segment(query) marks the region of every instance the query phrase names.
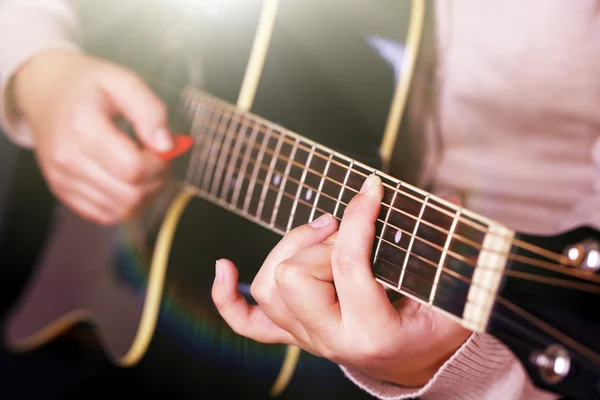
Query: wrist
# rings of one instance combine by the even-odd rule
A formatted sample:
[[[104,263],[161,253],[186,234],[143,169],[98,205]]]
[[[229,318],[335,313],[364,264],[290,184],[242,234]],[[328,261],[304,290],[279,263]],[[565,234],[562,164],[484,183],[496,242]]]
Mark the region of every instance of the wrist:
[[[68,58],[79,57],[78,53],[69,50],[57,49],[47,49],[37,53],[16,70],[8,84],[8,97],[11,110],[17,118],[22,118],[28,120],[32,119],[36,112],[42,108],[45,101],[47,101],[45,93],[51,92],[47,87],[57,81],[58,75],[62,72],[64,61]]]
[[[425,386],[465,343],[473,333],[468,330],[461,327],[452,333],[450,337],[447,336],[429,344],[424,351],[416,353],[410,356],[400,359],[391,366],[385,369],[380,369],[379,373],[371,371],[363,370],[364,373],[377,380],[384,381],[406,388],[419,388]]]

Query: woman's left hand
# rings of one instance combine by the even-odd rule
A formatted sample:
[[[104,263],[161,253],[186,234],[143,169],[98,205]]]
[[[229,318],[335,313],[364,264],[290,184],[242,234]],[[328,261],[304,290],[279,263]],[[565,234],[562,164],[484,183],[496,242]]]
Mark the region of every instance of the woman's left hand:
[[[374,278],[371,268],[371,250],[375,235],[375,226],[383,193],[383,187],[378,177],[372,176],[347,206],[338,231],[336,221],[331,215],[325,214],[311,223],[290,231],[270,253],[252,284],[250,293],[259,305],[251,307],[237,291],[238,271],[229,260],[218,260],[212,294],[219,312],[236,333],[260,342],[292,344],[342,365],[357,368],[374,378],[412,387],[421,386],[428,382],[440,367],[467,339],[471,333],[455,322],[408,298],[404,298],[396,304],[390,303],[385,290]]]

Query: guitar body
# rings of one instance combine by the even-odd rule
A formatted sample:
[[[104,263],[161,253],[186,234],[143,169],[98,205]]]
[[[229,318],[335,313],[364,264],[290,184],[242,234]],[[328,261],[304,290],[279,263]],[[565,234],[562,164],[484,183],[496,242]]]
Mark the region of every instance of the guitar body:
[[[260,344],[236,335],[219,316],[210,296],[216,258],[230,257],[240,269],[240,292],[251,300],[249,286],[266,256],[285,232],[327,211],[338,219],[367,176],[376,172],[385,184],[381,210],[375,225],[373,274],[387,288],[442,313],[475,332],[490,334],[503,342],[521,362],[531,381],[541,388],[580,400],[598,399],[600,384],[599,314],[593,305],[600,294],[600,232],[587,226],[545,237],[513,230],[411,185],[419,139],[403,135],[399,159],[389,159],[398,133],[406,129],[421,132],[422,114],[431,105],[431,45],[425,1],[378,3],[377,8],[358,1],[237,1],[229,1],[188,11],[154,4],[138,16],[143,1],[122,3],[86,2],[82,12],[88,51],[129,66],[145,77],[169,106],[173,131],[191,134],[194,149],[174,162],[174,178],[158,198],[133,221],[111,228],[95,226],[76,216],[53,199],[32,163],[18,168],[7,239],[1,255],[8,268],[33,267],[25,286],[3,322],[4,345],[13,352],[33,353],[61,339],[77,325],[91,328],[96,349],[114,365],[128,367],[150,395],[195,398],[215,389],[224,397],[341,398],[370,398],[345,378],[337,365],[286,346]],[[402,167],[393,171],[402,181],[385,173],[392,164]]]
[[[241,291],[245,293],[262,262],[280,236],[188,192],[181,182],[190,158],[183,157],[175,161],[175,179],[137,219],[115,227],[102,227],[85,221],[50,197],[40,175],[27,178],[38,186],[15,186],[16,198],[35,196],[45,200],[44,233],[27,282],[4,321],[3,344],[13,352],[37,351],[82,324],[91,328],[100,349],[114,365],[133,367],[146,379],[159,379],[192,397],[205,392],[207,386],[220,385],[224,394],[266,397],[279,377],[286,362],[293,366],[275,391],[284,398],[369,397],[346,379],[336,365],[303,352],[297,362],[285,345],[263,345],[236,335],[221,319],[210,296],[216,258],[230,257],[240,268]],[[251,109],[256,113],[376,168],[381,165],[379,149],[387,123],[408,31],[411,4],[387,0],[377,7],[366,7],[363,2],[280,2],[267,55]],[[262,1],[226,1],[212,9],[199,10],[195,20],[173,11],[167,16],[159,11],[149,12],[150,20],[139,26],[133,24],[127,36],[117,29],[111,32],[119,46],[108,48],[100,42],[86,42],[90,53],[106,57],[138,70],[168,103],[177,127],[177,92],[186,79],[177,79],[197,67],[202,71],[201,88],[234,104],[242,85],[262,7]],[[139,48],[164,27],[174,28],[174,18],[182,18],[179,28],[186,33],[185,61],[174,62],[168,53],[151,63],[154,48]],[[119,2],[115,2],[113,13],[117,25],[130,21],[139,10],[133,4],[118,12]],[[106,29],[94,18],[99,2],[83,12],[87,29]],[[36,226],[36,219],[28,221],[28,230]],[[228,379],[236,385],[223,385]]]
[[[144,266],[146,271],[151,271],[152,252],[156,244],[156,231],[147,220],[141,218],[130,223],[112,227],[104,227],[89,222],[58,203],[52,210],[52,223],[40,258],[37,263],[29,285],[22,295],[13,312],[5,334],[5,341],[8,347],[17,350],[30,350],[45,344],[78,322],[90,323],[96,328],[110,358],[119,365],[131,365],[137,362],[143,354],[137,347],[146,348],[154,330],[164,282],[164,271],[154,285],[147,281],[145,290],[131,285],[125,278],[126,268]],[[151,316],[152,322],[142,323],[145,308]],[[148,308],[150,298],[156,298],[159,302],[153,309]],[[152,285],[159,293],[150,293]]]

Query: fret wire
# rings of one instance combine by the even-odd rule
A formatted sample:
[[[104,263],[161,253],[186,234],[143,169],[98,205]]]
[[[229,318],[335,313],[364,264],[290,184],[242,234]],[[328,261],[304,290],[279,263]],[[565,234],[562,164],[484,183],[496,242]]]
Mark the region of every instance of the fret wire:
[[[228,123],[228,127],[224,134],[223,142],[222,146],[218,160],[216,164],[215,173],[212,184],[211,192],[214,192],[216,196],[218,196],[219,186],[221,183],[221,179],[223,172],[225,169],[225,164],[229,155],[231,155],[230,148],[231,150],[231,144],[234,138],[234,133],[236,128],[239,123],[239,114],[235,113]]]
[[[426,244],[435,248],[439,247],[435,244],[430,242],[425,239],[420,237],[417,235],[417,239],[422,242]],[[332,200],[337,201],[337,199],[331,196],[330,196],[322,191],[322,185],[320,185],[321,189],[316,189],[319,196],[322,194]],[[394,225],[392,225],[388,223],[389,226],[397,229],[410,236],[413,236],[412,233],[402,229]],[[395,197],[398,193],[407,194],[401,190],[394,190],[394,195]],[[410,217],[414,219],[415,217],[414,216],[403,211],[401,211],[401,213]],[[305,164],[307,165],[304,165],[304,171],[312,170],[313,169],[307,168],[309,164]],[[303,183],[302,184],[298,189],[301,190],[303,186],[307,186]],[[259,167],[264,166],[266,170],[267,166],[263,164],[258,166]],[[314,174],[318,175],[316,176],[321,175],[321,179],[322,177],[327,175],[323,175],[316,173]],[[426,223],[429,221],[423,220],[421,220],[422,223]],[[244,164],[248,164],[249,160],[245,160]],[[358,171],[354,170],[351,172],[359,173]],[[284,157],[279,157],[279,159],[284,159]],[[388,208],[388,213],[391,209],[393,208]],[[325,171],[326,173],[328,169],[328,166]],[[290,162],[289,158],[288,160],[288,164]],[[304,177],[305,176],[307,175],[303,173]],[[428,204],[429,207],[432,204]],[[467,260],[463,260],[467,262],[469,261]],[[378,221],[383,222],[385,221],[382,221],[378,220]],[[350,188],[352,187],[348,186],[346,186]],[[343,203],[342,201],[342,204],[347,205]],[[241,181],[239,184],[241,185]],[[316,188],[312,188],[310,189],[314,189]],[[318,199],[314,200],[318,201]],[[438,248],[441,249],[441,247]]]
[[[269,131],[273,131],[273,127],[280,128],[278,125],[257,115],[242,111],[237,111],[248,116],[249,118],[258,123]],[[204,93],[199,96],[212,103],[217,104],[221,107],[226,108],[233,109],[232,105],[216,97]],[[418,188],[400,181],[392,176],[379,172],[383,176],[394,182],[398,183],[424,195],[432,196],[430,194]],[[461,219],[462,222],[482,232],[498,235],[493,233],[488,232],[487,227],[480,224],[485,222],[478,223],[469,219]],[[354,161],[346,156],[333,151],[322,145],[317,144],[309,139],[304,140],[309,144],[314,143],[321,149],[326,152],[334,154],[338,157],[350,161]],[[442,208],[432,205],[433,208],[451,217],[453,214]],[[355,165],[360,166],[368,170],[372,168],[359,162],[355,161]],[[407,193],[406,196],[420,202],[423,201],[418,198]],[[333,159],[333,163],[345,168],[345,165]],[[394,190],[394,187],[383,182],[384,186]],[[325,159],[324,155],[317,153],[317,157]],[[369,175],[358,172],[363,178]],[[290,131],[289,137],[297,134]],[[308,151],[309,147],[302,147],[302,149]],[[481,220],[482,216],[473,216]],[[384,206],[390,206],[387,204],[381,204]],[[531,244],[524,243],[526,246]],[[545,250],[540,248],[539,251]],[[446,201],[440,198],[439,200]],[[335,182],[339,184],[341,182]]]
[[[230,188],[234,168],[240,153],[243,144],[243,140],[246,136],[247,131],[248,127],[248,119],[242,116],[243,121],[241,125],[242,125],[238,133],[236,141],[234,148],[233,153],[228,164],[227,171],[224,184],[222,188],[220,197],[222,197],[226,200],[227,193]]]
[[[195,182],[199,181],[202,169],[201,165],[203,157],[203,154],[207,145],[210,145],[209,131],[209,127],[213,122],[215,118],[219,118],[220,113],[217,113],[216,109],[212,109],[207,108],[207,113],[201,124],[198,127],[198,137],[201,138],[197,148],[198,150],[194,156],[194,160],[190,160],[194,164],[193,168],[190,172],[190,177],[189,182]]]
[[[209,192],[210,183],[214,173],[216,165],[217,158],[220,153],[222,142],[225,137],[224,127],[228,125],[230,121],[230,117],[229,117],[224,114],[221,119],[221,120],[216,129],[215,134],[211,143],[207,161],[204,177],[202,183],[202,187]],[[228,113],[231,115],[231,112]]]
[[[303,170],[296,194],[293,201],[292,210],[287,225],[286,232],[290,232],[293,221],[298,202],[299,197],[307,175],[308,167],[312,160],[313,155],[316,149],[315,145],[313,145],[310,150],[306,163]]]
[[[333,153],[330,153],[330,155],[328,159],[323,173],[320,181],[319,186],[315,195],[315,199],[312,208],[311,213],[309,217],[309,221],[307,222],[312,222],[313,218],[314,218],[315,208],[317,206],[320,195],[324,182],[326,176],[333,157]]]
[[[461,217],[461,222],[473,227],[478,230],[483,232],[487,232],[487,228],[469,219],[462,219]],[[478,247],[478,244],[467,239],[459,235],[454,236],[468,244],[473,244]],[[445,214],[450,215],[447,210],[446,210],[434,205],[429,205],[433,208]],[[270,127],[275,125],[269,121],[265,121],[267,122],[261,124],[263,127],[271,129]],[[419,202],[423,201],[410,194],[404,193],[406,197],[414,199]],[[262,119],[253,115],[249,114],[247,115],[251,115],[251,119],[256,122],[260,122]],[[389,177],[390,180],[398,182],[408,187],[413,187],[410,185],[408,185],[392,177]],[[436,229],[443,230],[432,224],[427,221],[421,221],[424,223],[429,225]],[[403,214],[408,215],[412,218],[415,217],[400,210],[394,207],[394,209]],[[329,161],[333,161],[333,163],[343,166],[344,165],[334,160],[327,160]],[[345,159],[349,159],[348,157],[341,155],[338,157]],[[384,183],[384,187],[385,186],[389,188],[393,188],[393,187]],[[319,145],[318,146],[323,149],[328,150],[326,147]],[[325,158],[322,155],[317,153],[317,157]],[[415,191],[420,192],[422,191],[417,188],[414,188]],[[390,207],[390,205],[384,203],[381,205],[385,206]],[[358,172],[361,175],[366,177],[368,175]],[[356,162],[355,165],[362,165],[364,164]],[[313,141],[307,140],[308,143],[314,143]],[[311,219],[313,218],[314,212],[311,215]],[[336,181],[332,181],[338,184],[340,183]],[[301,148],[307,149],[305,146]],[[368,170],[370,168],[365,166]],[[497,236],[500,235],[493,233]],[[536,247],[534,246],[528,246],[531,247]],[[338,154],[334,152],[333,154]],[[218,102],[222,104],[222,102]],[[229,105],[226,106],[230,107]]]
[[[327,174],[327,169],[324,175],[308,167],[308,171],[342,187],[343,183],[331,178]],[[391,205],[382,202],[382,206],[386,207],[412,219],[417,219],[417,217],[405,211]],[[447,230],[425,219],[421,219],[421,223],[433,228],[444,234],[448,233]],[[422,205],[424,201],[401,189],[397,192],[406,198],[413,199]],[[454,237],[467,244],[474,246],[480,246],[471,240],[460,235],[455,235]],[[426,206],[436,210],[444,210],[431,203]],[[403,230],[396,226],[389,225],[400,230],[404,233],[411,235],[410,232]],[[362,176],[366,176],[359,171],[353,170],[350,171]],[[358,190],[346,185],[346,188],[358,193]],[[398,180],[398,185],[401,186],[405,184]],[[330,197],[332,200],[337,201],[337,198]],[[284,157],[280,157],[281,160],[288,160]],[[398,189],[391,187],[393,191]],[[322,193],[322,190],[318,190],[318,193]],[[274,154],[271,152],[267,151],[268,154]],[[292,162],[296,165],[301,165],[294,162]],[[418,239],[423,240],[422,238],[418,237]],[[305,164],[303,168],[307,168]],[[337,165],[341,165],[338,162]],[[348,168],[346,165],[344,168]],[[323,185],[318,186],[322,187]]]
[[[212,145],[218,124],[217,120],[221,120],[219,119],[222,118],[222,111],[218,110],[214,113],[213,113],[206,126],[205,139],[205,144],[202,150],[198,156],[198,162],[196,168],[196,172],[194,180],[194,184],[197,186],[200,186],[202,179],[202,173],[206,167],[211,146]]]
[[[230,149],[234,138],[234,133],[239,123],[239,118],[238,114],[234,114],[233,117],[229,121],[227,125],[228,126],[224,133],[223,142],[215,169],[215,175],[212,182],[211,192],[215,192],[215,196],[219,196],[219,185],[221,185],[221,178],[225,169],[225,164],[227,161],[227,157],[231,155]]]
[[[437,249],[441,250],[442,248],[433,243],[430,242],[425,239],[420,237],[417,234],[416,238],[420,241],[428,245]],[[319,186],[321,189],[317,189],[317,194],[319,197],[321,193],[332,200],[337,201],[337,199],[332,197],[322,191],[322,184]],[[441,232],[448,232],[444,229],[436,226],[423,219],[421,219],[420,223],[424,223],[436,228]],[[402,214],[414,219],[416,219],[416,217],[394,207],[390,208],[388,206],[388,211],[393,208],[393,209],[397,210]],[[394,225],[388,223],[389,226],[397,229],[407,234],[412,237],[413,234]],[[466,262],[470,264],[470,260],[464,258],[459,255],[453,255],[458,259]],[[405,197],[409,197],[408,194],[400,189],[401,190],[395,191],[395,196],[398,192],[403,194]],[[314,173],[318,176],[321,175],[323,181],[323,177],[327,178],[326,173],[329,166],[326,166],[325,175]],[[305,167],[307,170],[314,171],[306,166],[305,164],[304,169]],[[456,235],[453,237],[462,238],[460,235]],[[258,166],[259,168],[263,165],[267,169],[267,166],[263,164]],[[311,215],[311,221],[313,217],[314,209]],[[315,206],[318,200],[319,199],[315,198]],[[279,157],[279,159],[286,159],[283,157]],[[245,164],[247,164],[249,160],[246,160]],[[353,172],[358,173],[358,171],[353,170]],[[431,207],[431,202],[427,206]],[[304,183],[302,186],[306,186]],[[473,242],[476,246],[478,245]],[[352,189],[349,185],[348,187]],[[377,220],[383,222],[385,221]],[[301,190],[301,187],[298,188]],[[274,136],[270,136],[271,138]]]
[[[254,148],[254,145],[250,146],[251,143],[255,143],[259,130],[257,124],[254,124],[254,127],[252,131],[251,136],[247,145],[243,160],[242,165],[240,170],[242,174],[245,174],[250,159],[251,153]],[[237,179],[231,204],[233,206],[237,205],[237,202],[239,198],[240,192],[242,187],[243,179]]]
[[[475,224],[476,225],[471,224],[470,225],[475,227],[476,228],[481,228]],[[433,208],[436,209],[440,209],[434,206]],[[441,211],[445,213],[445,210],[441,210]],[[499,235],[502,237],[504,236]],[[468,220],[467,223],[469,222]],[[424,220],[423,222],[425,222]]]
[[[461,221],[479,230],[486,232],[488,229],[470,220],[461,220]],[[257,117],[251,116],[254,118],[248,118],[251,120],[258,123],[264,127],[271,129],[270,126],[274,124],[268,122],[265,124],[261,124]],[[448,213],[448,211],[435,205],[429,205],[430,207],[447,215],[453,215]],[[419,202],[423,201],[409,193],[403,192],[402,194],[407,197],[415,200]],[[364,165],[352,160],[340,154],[334,152],[332,153],[342,158],[347,159],[357,165],[363,166]],[[343,183],[335,180],[325,175],[325,179],[326,179],[335,184],[343,185]],[[405,186],[410,187],[410,186],[390,176],[389,179]],[[346,169],[348,167],[335,160],[330,161]],[[413,218],[415,217],[400,210],[394,207],[395,210]],[[434,228],[440,228],[435,225],[428,223],[428,221],[421,221]],[[369,176],[359,171],[354,171],[359,175],[366,177]],[[394,190],[394,187],[384,183],[384,186]],[[286,143],[293,144],[293,142],[287,139],[283,139]],[[317,152],[317,157],[324,159],[326,158]],[[347,186],[347,187],[358,194],[358,190]],[[302,146],[299,148],[306,150],[311,150],[307,147]],[[392,206],[382,202],[382,206],[387,207]],[[324,146],[319,145],[319,148],[327,150]],[[364,166],[365,169],[371,170],[372,168]],[[310,171],[318,174],[318,172],[311,170]],[[277,138],[277,136],[270,135],[272,136],[270,137]],[[416,192],[421,189],[415,188]],[[300,136],[295,134],[290,136]],[[285,157],[282,161],[286,161]]]
[[[337,216],[337,213],[343,193],[347,183],[349,175],[352,170],[355,161],[351,161],[350,165],[347,167],[348,169],[346,173],[345,177],[340,189],[336,203],[333,214],[335,216]]]
[[[398,286],[398,289],[400,289],[402,284],[404,275],[406,270],[409,257],[412,257],[411,252],[413,243],[416,236],[417,230],[425,208],[426,207],[429,196],[426,196],[423,202],[418,219],[417,220],[411,237],[404,261],[400,278]]]
[[[278,212],[282,197],[284,189],[286,185],[289,174],[291,169],[292,163],[291,161],[294,159],[300,140],[298,136],[292,148],[288,162],[286,166],[280,186],[277,198],[274,207],[270,223],[271,226],[274,226],[276,218]]]
[[[247,193],[244,205],[244,212],[248,212],[248,210],[256,182],[258,171],[259,166],[261,163],[264,156],[265,148],[267,143],[271,137],[269,134],[265,134],[263,139],[261,145],[256,163],[253,170],[252,179],[249,184]]]
[[[468,278],[452,270],[442,267],[443,271],[447,273],[476,287],[479,287],[489,294],[492,294],[492,291],[485,287],[473,282]],[[245,212],[244,216],[255,220],[261,224],[262,226],[276,231],[283,235],[284,233],[281,229],[271,226],[257,217]],[[375,238],[381,240],[394,248],[404,251],[408,254],[409,250],[405,249],[398,245],[376,235]],[[432,266],[437,266],[437,264],[431,260],[417,254],[411,254],[411,256],[415,257]],[[210,198],[210,199],[219,203],[219,204],[223,204],[223,200],[201,189],[197,188]],[[278,188],[272,184],[257,178],[257,184],[262,185],[268,185],[270,189],[276,190]],[[291,192],[284,192],[284,195],[291,199],[295,197]],[[300,202],[310,207],[311,204],[299,198]],[[424,304],[428,304],[425,300],[414,297]],[[241,178],[244,179],[251,179],[251,177],[247,174]],[[326,211],[318,207],[316,209],[321,212],[326,213]],[[402,288],[397,288],[403,293],[405,292]],[[333,217],[341,221],[341,217]],[[408,273],[414,274],[414,271],[408,271]],[[241,212],[238,208],[238,213]]]
[[[482,288],[486,293],[490,294],[494,293],[487,288],[487,287],[479,285],[475,283],[471,280],[465,276],[461,275],[457,272],[442,266],[442,270],[450,275],[466,282],[473,286]],[[380,240],[388,244],[394,248],[404,251],[409,255],[410,251],[396,244],[391,242],[384,238],[376,235],[375,238],[376,240]],[[418,254],[411,253],[411,257],[412,256],[432,266],[438,266],[435,262]],[[287,192],[283,193],[289,198],[293,198],[291,193]],[[268,182],[266,182],[259,179],[258,184],[264,185]],[[308,206],[311,204],[301,199],[299,201]],[[274,190],[278,188],[277,187],[269,183],[269,187]],[[327,211],[318,207],[316,209],[321,212],[326,213]],[[420,302],[427,304],[426,300],[419,299]],[[333,216],[337,219],[341,221],[341,217]],[[407,271],[410,273],[414,274],[414,271]]]
[[[391,207],[387,209],[386,215],[383,224],[382,230],[379,241],[378,241],[373,259],[373,264],[376,262],[378,255],[381,243],[381,241],[385,235],[388,226],[388,222],[389,218],[392,208]],[[401,184],[399,183],[398,183],[394,192],[391,202],[392,206],[395,202],[395,200]]]
[[[319,176],[323,176],[325,180],[327,180],[342,187],[344,184],[324,174],[324,175],[310,168],[307,170]],[[414,216],[389,204],[382,203],[383,208],[384,207],[390,208],[413,219],[417,218]],[[432,223],[426,220],[422,220],[421,222],[433,228],[438,230],[442,233],[447,233],[447,230]],[[416,197],[411,194],[400,189],[400,192],[403,196],[416,201],[422,204],[422,200]],[[457,235],[456,237],[465,243],[476,246],[476,243],[467,238]],[[442,212],[447,212],[447,211],[431,203],[427,206]],[[358,194],[359,190],[358,190],[349,186],[345,187]],[[358,171],[354,170],[352,171],[361,176],[368,176]],[[266,151],[267,154],[273,155],[274,153],[267,148]],[[306,167],[293,161],[292,162],[295,166]],[[285,161],[289,159],[283,157],[279,157],[280,160]],[[398,180],[398,185],[407,185],[402,182]],[[388,185],[383,185],[394,190],[396,189]],[[333,164],[342,165],[338,162],[332,161]],[[270,135],[270,138],[277,138],[277,136]],[[256,149],[256,144],[252,146]],[[344,168],[348,168],[346,165]]]
[[[194,148],[191,153],[185,180],[187,182],[192,182],[192,176],[197,173],[195,166],[197,162],[197,155],[204,141],[205,135],[202,135],[200,127],[202,122],[205,120],[208,112],[208,107],[198,107],[198,100],[194,99],[189,111],[195,115],[192,118],[191,131],[191,135],[194,139]],[[197,110],[194,112],[191,110],[193,109]]]
[[[271,182],[273,171],[283,144],[283,140],[284,135],[280,135],[279,139],[277,142],[276,147],[271,159],[266,178],[266,182]],[[260,218],[262,214],[262,210],[264,206],[264,202],[268,189],[268,187],[264,185],[259,200],[259,204],[257,210],[257,216]]]
[[[474,286],[480,287],[490,294],[493,293],[487,288],[472,282],[470,279],[442,266],[442,270],[450,275],[462,280]],[[267,224],[259,219],[258,217],[254,216],[237,209],[236,213],[255,220],[261,225],[283,235],[285,232],[278,228]],[[211,200],[219,204],[223,204],[223,200],[204,190],[199,188],[195,188],[202,192]],[[387,243],[393,247],[404,251],[408,254],[410,252],[391,242],[386,239],[376,235],[374,238]],[[436,265],[433,261],[416,254],[410,254],[413,256],[432,266]],[[295,195],[284,191],[284,195],[290,198],[295,198]],[[267,184],[267,182],[258,179],[257,183],[262,185]],[[428,303],[422,299],[415,297],[415,299],[424,304]],[[278,188],[268,182],[269,187],[275,190]],[[298,200],[306,205],[311,206],[309,203],[301,199]],[[398,287],[399,292],[406,293],[404,290]],[[317,210],[325,213],[326,211],[316,207]],[[244,179],[248,177],[247,174],[241,178]],[[415,274],[414,270],[407,273]],[[334,216],[334,217],[341,221],[341,218]]]
[[[182,119],[190,123],[190,130],[189,134],[194,140],[193,148],[190,153],[191,154],[186,172],[186,176],[183,182],[188,182],[189,180],[192,168],[192,162],[194,159],[194,155],[197,151],[199,133],[195,127],[198,121],[200,115],[205,115],[201,112],[205,109],[198,106],[198,100],[189,93],[185,98],[182,110],[178,110],[178,113],[182,114]]]
[[[197,186],[201,185],[204,174],[208,165],[208,161],[211,149],[221,118],[223,118],[223,111],[213,114],[206,127],[205,138],[205,144],[198,158],[199,158],[196,177],[194,182]]]
[[[454,217],[453,221],[446,239],[444,247],[438,264],[436,273],[429,300],[429,304],[432,305],[434,300],[443,266],[450,244],[451,240],[459,218],[461,209],[458,209]]]

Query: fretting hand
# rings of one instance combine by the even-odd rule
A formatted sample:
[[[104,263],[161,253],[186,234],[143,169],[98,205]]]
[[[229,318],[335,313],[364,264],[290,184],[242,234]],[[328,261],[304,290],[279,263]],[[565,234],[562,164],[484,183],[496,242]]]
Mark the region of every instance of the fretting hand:
[[[13,104],[17,113],[30,124],[34,140],[34,150],[45,178],[56,197],[84,217],[99,224],[114,224],[134,215],[150,196],[163,186],[169,171],[168,165],[157,157],[154,152],[169,151],[173,145],[171,136],[167,129],[167,113],[164,105],[141,79],[132,72],[121,67],[86,55],[57,50],[47,50],[36,55],[16,73],[13,83]],[[140,146],[117,127],[114,120],[122,116],[131,123],[144,148]]]
[[[383,189],[380,179],[373,175],[365,183],[361,191],[347,206],[338,231],[336,219],[327,214],[308,224],[290,231],[270,253],[251,286],[251,294],[259,305],[251,307],[237,291],[238,273],[236,268],[229,260],[218,260],[216,268],[216,275],[212,293],[213,299],[221,315],[236,333],[263,343],[282,343],[296,345],[313,354],[322,356],[342,365],[359,369],[373,378],[413,387],[424,385],[469,336],[470,332],[454,322],[407,298],[391,305],[383,287],[375,279],[371,270],[371,252]]]

